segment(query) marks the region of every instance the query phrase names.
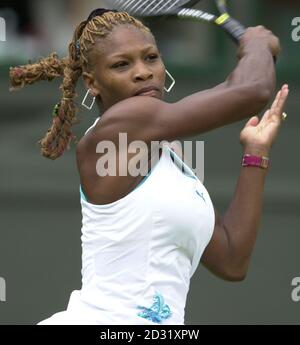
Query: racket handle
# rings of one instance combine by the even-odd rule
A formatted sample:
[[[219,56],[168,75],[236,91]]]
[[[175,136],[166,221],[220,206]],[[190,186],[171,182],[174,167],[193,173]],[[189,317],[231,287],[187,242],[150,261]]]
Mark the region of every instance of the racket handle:
[[[230,36],[233,41],[237,44],[239,44],[240,39],[244,34],[246,29],[245,28],[245,27],[236,20],[232,18],[227,18],[229,19],[224,22],[225,23],[219,24]],[[274,62],[275,65],[278,59],[274,56],[273,58]]]
[[[246,28],[243,26],[236,20],[232,18],[228,18],[227,20],[220,24],[219,24],[230,36],[233,41],[237,44],[239,44],[240,38],[244,35]]]

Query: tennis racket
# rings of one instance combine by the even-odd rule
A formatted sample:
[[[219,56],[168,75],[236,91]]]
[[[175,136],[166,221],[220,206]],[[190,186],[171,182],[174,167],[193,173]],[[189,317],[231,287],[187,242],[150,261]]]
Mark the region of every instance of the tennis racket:
[[[226,0],[216,0],[214,1],[220,14],[216,15],[196,9],[192,9],[192,7],[201,0],[194,0],[190,1],[186,0],[105,0],[109,5],[120,11],[125,11],[134,16],[141,17],[174,16],[180,19],[185,19],[213,23],[222,28],[228,33],[235,43],[238,43],[241,37],[245,32],[245,28],[236,20],[229,15],[226,4]]]

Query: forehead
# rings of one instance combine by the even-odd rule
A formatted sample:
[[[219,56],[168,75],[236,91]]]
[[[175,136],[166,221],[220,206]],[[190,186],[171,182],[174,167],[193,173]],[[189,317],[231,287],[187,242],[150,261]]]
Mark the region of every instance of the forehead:
[[[134,50],[142,50],[147,47],[152,45],[152,46],[156,47],[156,43],[154,38],[152,34],[137,28],[131,25],[120,25],[113,28],[112,32],[107,35],[103,41],[96,43],[97,49],[97,53],[102,55],[102,57],[108,59],[112,58],[118,54],[127,53]]]

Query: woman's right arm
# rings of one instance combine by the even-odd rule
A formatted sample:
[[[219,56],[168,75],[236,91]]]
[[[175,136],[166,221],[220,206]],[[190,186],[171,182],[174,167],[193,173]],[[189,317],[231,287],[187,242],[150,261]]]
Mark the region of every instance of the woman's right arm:
[[[247,118],[263,110],[269,101],[275,89],[276,79],[274,59],[279,53],[280,48],[279,41],[271,32],[261,27],[248,29],[242,39],[238,52],[240,59],[238,64],[231,74],[226,78],[225,82],[210,90],[196,93],[184,98],[175,104],[178,113],[186,113],[185,120],[193,122],[192,128],[186,129],[192,135],[204,132]]]

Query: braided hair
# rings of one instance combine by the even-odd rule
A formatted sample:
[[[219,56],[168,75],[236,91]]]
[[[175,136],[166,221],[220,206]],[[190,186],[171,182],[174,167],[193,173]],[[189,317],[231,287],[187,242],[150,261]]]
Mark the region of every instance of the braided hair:
[[[69,55],[60,60],[55,52],[46,57],[41,59],[35,63],[22,66],[11,67],[9,73],[11,86],[10,91],[18,90],[22,88],[26,85],[30,85],[38,81],[43,80],[51,81],[58,77],[62,77],[63,81],[60,87],[62,94],[61,101],[54,108],[52,125],[42,139],[38,141],[41,149],[41,154],[45,157],[54,160],[62,155],[66,148],[70,149],[70,145],[73,139],[77,144],[76,137],[72,132],[71,128],[73,124],[78,123],[76,116],[76,108],[73,100],[77,96],[75,91],[78,80],[84,71],[91,70],[92,63],[90,54],[96,42],[104,38],[117,26],[123,24],[130,24],[142,30],[150,33],[150,29],[145,26],[142,22],[131,16],[126,12],[119,12],[115,10],[99,9],[92,11],[87,20],[80,23],[76,28],[74,32],[72,41],[69,45]]]

